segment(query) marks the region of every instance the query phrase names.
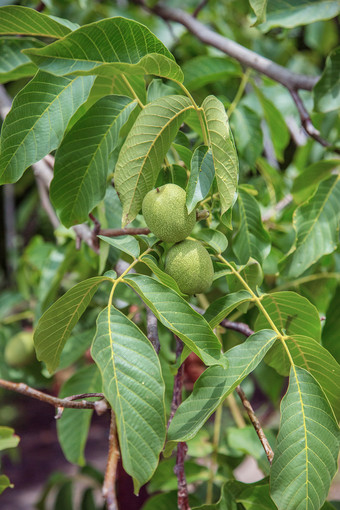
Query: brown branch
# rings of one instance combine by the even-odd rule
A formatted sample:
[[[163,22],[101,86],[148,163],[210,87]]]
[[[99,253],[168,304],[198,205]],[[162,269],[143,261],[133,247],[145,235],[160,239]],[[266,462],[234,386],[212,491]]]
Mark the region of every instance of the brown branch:
[[[30,387],[23,383],[16,383],[0,379],[0,387],[37,399],[48,404],[52,405],[57,408],[88,409],[92,409],[96,410],[96,404],[99,402],[91,402],[84,400],[80,402],[76,402],[71,399],[76,398],[82,398],[82,395],[77,395],[69,397],[62,399],[48,395],[42,392]],[[87,394],[93,396],[98,396],[102,399],[104,399],[104,394]],[[107,408],[110,406],[106,403]]]
[[[119,229],[101,229],[98,234],[109,237],[114,237],[126,235],[147,235],[150,233],[150,229],[146,228],[123,228]]]
[[[109,439],[109,450],[107,464],[105,474],[104,482],[102,492],[103,496],[107,503],[107,510],[118,510],[118,506],[115,487],[116,483],[116,478],[117,466],[120,454],[117,435],[115,415],[112,409],[111,414],[110,430]]]
[[[248,337],[249,336],[253,334],[254,332],[247,324],[239,322],[237,322],[229,321],[225,319],[220,322],[221,326],[227,329],[231,329],[232,330],[237,331]]]
[[[178,492],[177,496],[178,508],[180,510],[190,510],[188,495],[188,491],[184,468],[184,464],[185,456],[187,452],[187,446],[185,442],[180,442],[177,446],[176,464],[174,470],[178,480]]]
[[[274,455],[273,451],[264,433],[260,423],[254,412],[254,411],[250,403],[246,397],[245,394],[240,386],[236,386],[236,391],[241,399],[242,403],[248,414],[250,420],[260,440],[268,459],[268,460],[271,465]]]
[[[203,8],[207,5],[209,0],[202,0],[198,6],[195,9],[192,15],[195,18],[197,18],[198,15]]]

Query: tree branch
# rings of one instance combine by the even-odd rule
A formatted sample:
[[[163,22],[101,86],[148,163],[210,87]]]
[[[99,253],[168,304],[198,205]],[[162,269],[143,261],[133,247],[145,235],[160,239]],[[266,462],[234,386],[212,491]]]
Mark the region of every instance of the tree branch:
[[[147,336],[150,341],[152,344],[157,354],[159,353],[160,349],[160,343],[158,333],[158,328],[157,319],[156,317],[150,309],[150,308],[146,306],[147,326]]]
[[[132,228],[111,229],[101,229],[98,234],[109,237],[113,237],[125,235],[147,235],[150,233],[150,229],[146,228],[134,228],[130,227]]]
[[[118,510],[118,506],[115,487],[116,482],[116,478],[117,466],[120,455],[116,427],[116,422],[114,412],[112,409],[111,414],[110,430],[109,439],[109,449],[108,458],[103,487],[102,492],[103,496],[107,503],[107,510]]]

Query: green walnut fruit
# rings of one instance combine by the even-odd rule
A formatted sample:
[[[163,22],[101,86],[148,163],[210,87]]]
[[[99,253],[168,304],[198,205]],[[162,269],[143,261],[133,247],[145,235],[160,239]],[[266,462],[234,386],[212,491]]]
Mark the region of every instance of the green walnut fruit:
[[[7,344],[5,348],[4,355],[5,362],[10,366],[14,368],[21,368],[31,363],[35,358],[35,352],[33,340],[33,332],[24,331],[19,333],[10,339]]]
[[[189,295],[207,292],[212,285],[214,272],[212,262],[209,253],[200,242],[191,240],[186,240],[174,245],[168,252],[165,265],[165,272],[174,278],[182,292]]]
[[[196,214],[195,210],[188,214],[186,206],[186,193],[182,188],[174,184],[166,184],[147,193],[143,200],[142,211],[145,221],[152,233],[162,241],[175,243],[183,240],[191,233],[196,221]]]

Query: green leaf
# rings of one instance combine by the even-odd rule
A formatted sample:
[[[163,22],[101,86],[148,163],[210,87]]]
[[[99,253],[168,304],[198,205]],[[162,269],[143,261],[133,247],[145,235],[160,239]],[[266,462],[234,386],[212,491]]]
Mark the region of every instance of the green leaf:
[[[236,501],[234,497],[229,490],[228,483],[225,483],[222,488],[220,497],[218,501],[214,504],[207,504],[197,507],[193,507],[193,510],[237,510],[237,505]]]
[[[236,147],[239,155],[254,169],[256,161],[261,154],[263,149],[263,139],[261,125],[261,120],[258,114],[245,105],[238,105],[233,112],[233,114],[230,122],[235,138]]]
[[[205,312],[203,316],[208,322],[212,329],[214,328],[225,318],[238,306],[243,303],[250,301],[252,298],[251,294],[247,291],[241,290],[241,291],[229,294],[218,299],[211,303]]]
[[[30,61],[28,57],[21,53],[22,48],[23,49],[34,47],[39,47],[43,46],[43,43],[35,39],[29,38],[1,37],[0,40],[0,83],[5,83],[10,81],[14,81],[23,77],[31,76],[35,74],[37,70],[36,66]]]
[[[222,214],[232,206],[236,189],[238,174],[238,160],[233,138],[228,122],[228,118],[223,105],[215,96],[208,96],[201,105],[205,116],[208,133],[209,143],[212,153],[218,189],[220,196]]]
[[[4,475],[0,475],[0,494],[2,494],[2,493],[5,489],[9,487],[12,488],[14,487],[14,485],[10,483],[10,481],[8,477]]]
[[[191,102],[187,97],[175,95],[163,97],[149,104],[143,109],[129,133],[119,155],[115,171],[115,186],[123,206],[123,226],[133,220],[141,209],[143,198],[154,186],[165,156],[174,138],[188,111],[193,108]]]
[[[317,262],[323,255],[331,253],[336,249],[338,237],[338,227],[340,215],[340,177],[335,175],[328,179],[321,182],[315,194],[305,203],[295,210],[293,220],[293,224],[296,231],[296,240],[291,250],[285,258],[281,261],[280,266],[282,270],[282,275],[288,278],[294,278],[300,275],[313,264]]]
[[[3,450],[10,448],[13,448],[17,446],[20,440],[19,436],[15,435],[14,433],[14,429],[10,428],[11,427],[0,426],[0,451]]]
[[[196,148],[194,152],[191,160],[189,181],[187,187],[187,196],[186,203],[189,215],[191,213],[198,203],[206,197],[209,191],[213,181],[215,173],[211,149],[204,145]]]
[[[225,57],[218,57],[210,55],[202,55],[185,62],[182,68],[184,75],[184,84],[188,89],[192,91],[202,87],[210,83],[214,83],[229,77],[240,76],[242,75],[242,69],[238,63]]]
[[[115,247],[134,258],[135,259],[139,257],[140,251],[139,245],[138,241],[134,237],[129,235],[113,237],[113,238],[108,237],[100,235],[98,237],[110,245]]]
[[[82,410],[65,408],[61,417],[57,422],[57,431],[59,441],[65,456],[69,462],[83,466],[85,463],[84,451],[90,425],[90,422],[93,410],[89,409]],[[101,375],[96,365],[92,364],[84,367],[79,370],[64,383],[59,393],[59,398],[65,398],[71,395],[76,395],[84,393],[100,393],[102,389]]]
[[[289,386],[286,394],[281,403],[281,422],[271,470],[271,495],[279,510],[296,510],[300,508],[310,508],[319,509],[326,499],[331,481],[337,469],[337,460],[339,445],[339,429],[327,400],[317,382],[308,372],[301,368],[293,366],[291,370]]]
[[[5,6],[0,8],[0,34],[30,35],[35,36],[45,36],[53,38],[61,38],[70,33],[70,28],[46,15],[33,9],[20,6]]]
[[[267,0],[249,0],[252,8],[257,18],[255,25],[254,23],[255,26],[266,21]]]
[[[271,330],[263,330],[252,335],[243,343],[229,350],[225,355],[229,365],[227,370],[219,366],[210,367],[202,374],[196,382],[192,393],[178,408],[170,425],[168,432],[168,439],[170,443],[166,446],[166,454],[170,452],[174,446],[174,442],[187,441],[193,437],[222,402],[249,373],[253,371],[276,340],[276,334]]]
[[[329,175],[333,169],[340,169],[340,163],[338,158],[333,160],[327,160],[319,161],[310,165],[299,175],[294,179],[292,190],[293,197],[295,202],[300,203],[308,199],[314,192],[319,182],[329,176]]]
[[[180,68],[176,63],[173,56],[163,44],[147,27],[133,20],[119,17],[115,17],[98,21],[81,27],[60,40],[53,43],[41,50],[25,50],[25,52],[37,66],[46,71],[60,76],[70,74],[74,75],[79,74],[83,75],[92,74],[109,76],[113,73],[140,74],[153,74],[183,82],[183,74]]]
[[[152,255],[147,254],[141,257],[141,261],[147,265],[150,268],[161,283],[174,290],[178,294],[182,296],[186,296],[180,290],[176,281],[169,275],[163,271],[161,269],[158,264],[156,259]]]
[[[107,176],[109,169],[109,157],[117,145],[120,131],[137,103],[129,98],[122,96],[109,96],[101,99],[93,105],[65,136],[56,154],[53,179],[51,185],[50,193],[51,199],[63,224],[67,227],[86,221],[89,213],[105,196]]]
[[[68,367],[77,361],[86,351],[91,345],[92,340],[94,336],[95,332],[94,328],[77,333],[76,333],[69,338],[63,349],[61,353],[60,360],[58,367],[58,370],[62,370]]]
[[[104,281],[113,281],[105,276],[100,276],[85,280],[74,286],[53,304],[43,315],[40,319],[34,333],[34,341],[37,357],[41,361],[45,362],[50,373],[54,372],[58,366],[61,352],[74,327],[88,306],[100,283]]]
[[[340,106],[340,46],[339,48],[334,49],[327,58],[325,68],[320,79],[315,86],[313,90],[314,102],[314,110],[320,112],[328,112],[333,110],[337,110]]]
[[[208,324],[202,316],[191,308],[189,304],[173,290],[152,278],[144,275],[130,274],[123,278],[139,295],[156,316],[161,323],[175,334],[194,352],[200,357],[205,364],[210,365],[218,365],[227,366],[226,360],[221,354],[221,345]]]
[[[322,333],[322,343],[325,348],[332,354],[338,363],[340,363],[340,344],[339,340],[340,322],[340,316],[339,312],[340,308],[340,286],[338,286],[334,295],[330,303],[326,313],[326,321]]]
[[[238,259],[241,264],[246,264],[251,257],[258,261],[261,265],[269,253],[271,244],[268,232],[264,229],[261,218],[260,210],[256,199],[240,187],[237,201],[240,219],[239,224],[239,229],[233,241],[233,250]]]
[[[92,347],[92,354],[102,374],[104,394],[114,410],[116,419],[123,465],[126,472],[134,478],[135,489],[138,493],[138,488],[149,480],[157,467],[159,455],[163,447],[166,432],[164,395],[165,389],[158,357],[150,342],[134,323],[129,320],[126,316],[111,306],[103,310],[98,317],[97,324],[97,334]]]
[[[202,241],[203,241],[211,247],[218,254],[222,253],[226,250],[228,245],[228,241],[225,235],[221,232],[217,230],[210,228],[203,228],[193,236]]]
[[[6,117],[2,127],[0,143],[0,184],[16,182],[21,176],[26,168],[43,158],[48,153],[57,148],[62,138],[68,122],[77,109],[87,98],[93,83],[93,77],[58,77],[39,71],[32,80],[18,93],[13,102],[12,108]],[[34,110],[31,109],[34,102]]]
[[[227,482],[227,486],[230,492],[234,497],[237,502],[242,504],[242,509],[243,507],[247,510],[276,510],[276,506],[270,496],[270,487],[268,483],[265,483],[265,479],[252,483],[244,483],[234,480]]]
[[[271,0],[268,2],[267,11],[266,22],[261,24],[259,27],[264,33],[275,27],[293,28],[297,26],[306,25],[313,23],[320,20],[332,19],[338,15],[340,11],[339,1],[335,0]]]

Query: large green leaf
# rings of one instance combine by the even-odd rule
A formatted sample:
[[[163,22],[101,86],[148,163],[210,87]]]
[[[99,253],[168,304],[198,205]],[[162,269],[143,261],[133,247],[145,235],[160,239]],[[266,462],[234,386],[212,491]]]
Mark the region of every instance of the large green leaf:
[[[214,328],[230,313],[239,305],[248,301],[252,299],[251,294],[247,291],[241,290],[241,291],[229,294],[218,299],[211,303],[203,315],[212,328]]]
[[[30,35],[37,36],[45,36],[53,38],[61,38],[71,32],[70,28],[50,17],[33,9],[20,6],[6,6],[4,7],[0,7],[0,34]]]
[[[336,249],[338,238],[338,229],[340,214],[340,177],[335,175],[330,178],[321,182],[315,194],[305,203],[296,209],[294,213],[293,224],[296,231],[296,240],[292,248],[288,254],[281,262],[282,274],[289,278],[294,278],[300,275],[313,264],[317,262],[323,255],[331,253]]]
[[[186,204],[189,215],[197,204],[207,196],[213,181],[215,174],[214,165],[211,151],[207,146],[203,145],[196,148],[196,149],[192,156],[190,168],[190,174],[187,186],[187,195]]]
[[[340,364],[340,344],[339,340],[340,322],[340,316],[339,312],[340,308],[340,286],[338,286],[326,312],[326,321],[322,333],[322,344],[334,357]]]
[[[28,57],[21,53],[21,50],[33,47],[40,47],[44,44],[34,38],[10,37],[0,37],[0,83],[4,83],[16,80],[20,78],[34,75],[37,70],[36,66],[30,61]]]
[[[340,170],[340,159],[333,159],[331,160],[325,160],[319,161],[310,165],[299,175],[295,179],[293,183],[292,191],[291,191],[295,202],[300,203],[308,199],[315,190],[320,181],[329,176],[332,170],[336,169]]]
[[[74,286],[53,304],[43,315],[40,319],[34,333],[34,341],[37,357],[40,360],[45,362],[49,371],[52,373],[57,369],[59,362],[61,352],[74,327],[88,306],[100,283],[107,281],[113,281],[109,278],[104,276],[100,276],[85,280]]]
[[[185,441],[191,439],[203,425],[209,417],[223,401],[248,374],[253,371],[263,358],[267,351],[271,348],[277,337],[275,333],[271,330],[263,330],[249,337],[244,343],[229,350],[225,355],[229,365],[227,370],[221,367],[209,367],[199,378],[196,382],[192,393],[179,407],[175,414],[168,431],[168,439],[171,443],[167,445],[166,452],[170,452],[174,446],[173,442]]]
[[[133,220],[141,209],[143,198],[154,186],[165,156],[185,116],[193,107],[191,102],[187,97],[175,95],[163,97],[149,104],[143,109],[129,133],[119,155],[115,170],[115,186],[123,206],[123,226]]]
[[[338,109],[340,106],[340,47],[338,47],[328,56],[323,74],[313,90],[314,102],[314,110],[322,112],[327,112]]]
[[[238,175],[238,160],[233,138],[229,125],[228,118],[223,105],[215,96],[209,96],[203,101],[202,106],[207,126],[209,143],[212,153],[218,189],[220,196],[221,208],[222,214],[230,208],[233,203],[236,190]]]
[[[15,182],[20,178],[26,168],[43,158],[47,154],[57,148],[62,138],[68,122],[77,109],[87,98],[93,83],[94,77],[58,77],[39,71],[34,77],[16,96],[11,109],[6,118],[2,127],[0,143],[0,184]]]
[[[114,95],[105,97],[96,102],[72,128],[64,138],[56,154],[54,170],[54,177],[52,181],[50,191],[51,199],[62,222],[66,227],[86,221],[89,213],[105,196],[107,178],[109,167],[109,159],[110,155],[117,145],[120,131],[137,103],[127,97]]]
[[[184,83],[187,88],[192,91],[211,83],[230,77],[238,76],[242,76],[242,70],[239,64],[232,60],[225,57],[218,57],[210,55],[201,55],[190,60],[184,63],[183,67],[184,79]]]
[[[57,429],[59,442],[68,461],[80,465],[85,465],[84,449],[89,430],[91,417],[93,412],[90,408],[82,410],[65,408],[61,417],[57,422]],[[100,393],[102,390],[102,382],[100,372],[95,364],[83,367],[79,370],[65,382],[59,393],[59,398],[63,398],[84,393]]]
[[[174,79],[178,81],[183,81],[183,74],[180,68],[176,63],[172,55],[159,39],[145,26],[135,21],[125,18],[118,17],[101,20],[81,27],[60,40],[53,43],[41,50],[25,50],[35,64],[42,69],[60,76],[71,74],[100,74],[108,76],[113,73],[151,74]]]
[[[260,27],[262,31],[266,32],[272,28],[279,27],[291,28],[316,22],[316,21],[330,19],[336,17],[340,11],[340,6],[338,0],[269,0],[267,8],[266,22],[261,24]]]
[[[152,278],[148,276],[135,274],[130,274],[123,278],[141,297],[143,301],[147,304],[161,323],[175,334],[194,352],[208,365],[221,365],[227,367],[227,362],[221,353],[221,345],[217,338],[208,324],[202,316],[191,308],[189,304],[173,290]]]
[[[289,386],[286,394],[281,403],[281,421],[271,472],[271,495],[279,510],[319,509],[326,499],[331,481],[337,469],[337,460],[339,445],[339,429],[329,404],[316,380],[304,369],[293,366],[291,370]]]
[[[257,202],[254,197],[240,187],[237,201],[239,214],[239,229],[233,241],[233,250],[241,264],[246,264],[251,256],[261,264],[269,253],[271,244],[268,232],[264,229],[261,218],[260,210]]]
[[[133,477],[136,491],[149,480],[157,467],[159,455],[163,447],[166,433],[164,396],[165,389],[158,357],[148,338],[140,331],[138,327],[123,314],[111,306],[103,310],[98,317],[97,324],[97,334],[92,347],[92,354],[102,374],[103,390],[115,413],[124,470]]]

